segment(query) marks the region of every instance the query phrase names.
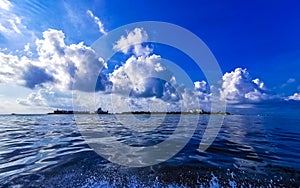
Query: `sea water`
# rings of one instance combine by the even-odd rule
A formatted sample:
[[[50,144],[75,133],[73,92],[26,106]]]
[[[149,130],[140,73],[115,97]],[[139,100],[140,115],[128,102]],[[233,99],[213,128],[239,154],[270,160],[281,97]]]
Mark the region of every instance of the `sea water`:
[[[234,114],[225,116],[222,126],[216,138],[210,147],[205,151],[199,150],[199,144],[209,119],[209,115],[199,115],[196,129],[192,137],[184,148],[168,160],[152,166],[136,168],[113,163],[98,155],[84,140],[73,115],[0,115],[0,187],[261,187],[300,187],[300,118],[298,108],[285,106],[289,109],[260,107],[246,110],[236,110]],[[179,115],[168,115],[164,117],[164,125],[151,132],[135,134],[120,126],[114,126],[118,120],[114,115],[101,115],[101,119],[105,126],[110,127],[110,134],[117,135],[120,142],[130,145],[154,145],[161,142],[174,132]],[[94,123],[90,115],[82,115],[85,120],[85,125],[87,129]],[[162,119],[161,115],[154,115],[150,118]],[[122,115],[124,119],[128,118],[129,123],[131,116]],[[148,117],[145,115],[136,115],[141,119]],[[196,115],[184,115],[192,117]]]

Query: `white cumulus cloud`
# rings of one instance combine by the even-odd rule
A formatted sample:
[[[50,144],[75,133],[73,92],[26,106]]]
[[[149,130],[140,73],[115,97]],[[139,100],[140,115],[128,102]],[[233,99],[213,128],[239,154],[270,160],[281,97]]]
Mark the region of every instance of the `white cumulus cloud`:
[[[213,101],[212,97],[212,93],[208,90],[209,87],[206,81],[197,81],[195,82],[194,83],[194,87],[192,88],[184,88],[184,92],[181,93],[182,99],[181,98],[181,103],[183,111],[196,110],[202,109],[208,111],[210,111],[210,106],[212,101]],[[219,98],[217,102],[221,102],[219,100]]]
[[[267,91],[263,82],[257,78],[257,79],[252,80],[249,73],[246,69],[238,68],[237,67],[234,71],[227,73],[224,74],[222,78],[222,86],[220,90],[220,96],[222,100],[226,100],[229,102],[235,102],[239,103],[248,102],[259,102],[265,100],[270,99],[270,97],[267,93]]]
[[[300,101],[300,93],[295,93],[291,96],[288,96],[287,99],[290,100],[295,100]]]
[[[0,0],[0,8],[8,11],[13,5],[12,5],[10,1],[6,0]]]
[[[19,104],[30,106],[35,106],[61,108],[72,108],[72,89],[80,91],[82,100],[92,92],[99,91],[97,95],[102,102],[98,104],[111,111],[133,110],[168,111],[184,110],[182,111],[201,109],[210,110],[211,102],[220,102],[224,100],[230,103],[255,103],[276,98],[276,96],[271,95],[268,90],[263,81],[258,78],[252,79],[247,69],[237,68],[231,72],[225,73],[220,81],[221,86],[209,86],[206,81],[195,81],[193,86],[180,85],[177,81],[176,75],[163,64],[163,59],[158,55],[152,53],[152,49],[144,43],[149,39],[147,33],[141,28],[136,28],[121,37],[114,45],[113,49],[122,53],[131,55],[126,61],[119,66],[108,72],[106,63],[102,58],[97,56],[96,52],[90,47],[81,42],[77,44],[66,44],[64,31],[49,29],[43,32],[42,38],[36,40],[35,44],[37,54],[30,56],[31,48],[30,43],[24,45],[24,50],[31,58],[24,56],[20,57],[0,50],[0,83],[12,83],[24,86],[35,90],[26,98],[16,100]],[[288,100],[300,100],[300,93],[296,93],[292,96],[287,97]],[[83,100],[82,105],[87,109],[94,101]],[[114,97],[114,101],[110,101],[115,105],[114,109],[110,107],[108,94]],[[212,89],[219,91],[217,95],[211,93]],[[296,80],[289,80],[290,84]],[[94,16],[91,11],[91,16]]]
[[[50,29],[43,33],[43,39],[38,39],[36,42],[38,58],[34,59],[25,56],[19,57],[15,55],[0,52],[0,82],[9,83],[13,83],[25,86],[32,89],[36,87],[50,85],[62,91],[72,89],[73,85],[75,90],[92,91],[105,90],[109,82],[105,74],[101,73],[106,67],[105,62],[100,58],[99,58],[91,47],[86,46],[82,43],[66,45],[64,41],[64,33],[61,31]]]
[[[39,85],[40,86],[48,82],[52,82],[53,78],[50,73],[46,70],[39,67],[37,62],[31,60],[24,56],[22,57],[14,56],[16,55],[7,54],[0,52],[0,83],[8,83],[20,85],[25,86],[29,88],[34,88],[34,87]]]
[[[50,29],[42,33],[44,38],[36,41],[37,49],[39,57],[40,66],[51,72],[57,83],[57,87],[63,90],[71,89],[74,83],[75,89],[86,91],[103,90],[105,89],[105,84],[108,83],[105,75],[100,72],[106,68],[105,62],[100,58],[98,58],[94,50],[90,47],[86,46],[82,43],[76,44],[66,45],[64,41],[64,33],[61,31]],[[94,83],[98,76],[101,78],[96,87]]]
[[[137,56],[148,56],[152,51],[152,49],[147,46],[143,46],[142,44],[143,42],[147,42],[148,38],[148,35],[146,31],[145,31],[141,28],[136,28],[128,33],[127,32],[127,36],[121,36],[121,37],[116,43],[113,47],[114,50],[123,52],[125,54],[131,52]]]
[[[139,56],[139,57],[131,56],[124,64],[115,70],[110,74],[109,78],[113,85],[111,90],[116,93],[125,94],[134,96],[139,97],[150,97],[155,96],[161,98],[165,95],[170,91],[171,87],[168,86],[168,82],[171,82],[172,77],[172,73],[162,66],[160,62],[161,58],[157,55],[152,55],[148,57]]]

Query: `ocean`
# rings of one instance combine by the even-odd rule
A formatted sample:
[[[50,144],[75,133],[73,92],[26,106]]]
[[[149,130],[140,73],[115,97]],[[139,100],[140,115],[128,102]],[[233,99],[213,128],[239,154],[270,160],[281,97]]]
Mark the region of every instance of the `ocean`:
[[[210,116],[221,116],[219,115],[199,115],[196,128],[186,145],[173,156],[165,161],[149,166],[133,167],[111,162],[104,156],[99,155],[86,143],[81,131],[88,130],[95,125],[92,115],[79,115],[83,122],[78,122],[73,115],[0,115],[0,187],[113,187],[300,187],[300,124],[299,107],[291,105],[271,106],[264,105],[250,108],[231,109],[232,115],[226,115],[216,138],[207,150],[203,151],[199,149],[199,144],[209,121]],[[114,135],[115,140],[133,147],[149,146],[159,144],[175,133],[180,115],[169,114],[164,117],[160,115],[151,115],[152,121],[163,120],[161,124],[152,131],[148,130],[144,132],[129,131],[130,127],[122,127],[115,115],[100,115],[99,118],[103,124],[98,127],[105,127],[110,135]],[[190,120],[184,123],[187,129],[197,115],[181,115]],[[147,115],[135,115],[135,118],[143,120],[149,118]],[[132,116],[122,115],[123,119],[130,123]],[[120,149],[110,147],[110,151]],[[106,152],[106,147],[102,147],[102,151]],[[144,126],[138,125],[132,123],[132,126]],[[129,155],[121,157],[132,158]]]

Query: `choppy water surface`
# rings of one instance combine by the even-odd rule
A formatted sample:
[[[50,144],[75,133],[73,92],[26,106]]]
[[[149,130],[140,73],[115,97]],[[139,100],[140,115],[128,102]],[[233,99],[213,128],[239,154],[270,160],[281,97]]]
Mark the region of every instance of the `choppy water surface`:
[[[125,187],[215,187],[250,187],[265,186],[276,187],[300,187],[300,118],[296,115],[272,115],[232,115],[226,116],[221,129],[215,141],[205,152],[201,152],[198,148],[204,130],[208,121],[209,115],[200,115],[198,125],[194,135],[183,150],[167,161],[150,167],[132,168],[111,163],[97,154],[86,144],[79,131],[73,115],[26,115],[22,116],[4,115],[0,116],[0,186],[6,187]],[[152,133],[148,131],[144,134],[133,132],[117,123],[117,119],[111,115],[104,115],[100,117],[103,125],[109,127],[109,134],[117,137],[118,141],[132,146],[153,145],[161,142],[174,132],[179,115],[167,115],[162,125],[157,127]],[[91,115],[82,115],[84,120],[82,127],[88,129],[96,124]],[[142,115],[136,118],[148,118]],[[162,118],[159,114],[153,118]]]

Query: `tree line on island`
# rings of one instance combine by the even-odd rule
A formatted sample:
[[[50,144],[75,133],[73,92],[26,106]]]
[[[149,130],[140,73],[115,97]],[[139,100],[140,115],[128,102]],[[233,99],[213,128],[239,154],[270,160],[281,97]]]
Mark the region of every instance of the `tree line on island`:
[[[148,111],[131,111],[127,112],[115,113],[113,114],[150,114],[148,115],[155,114],[153,115],[158,114],[217,114],[226,115],[230,115],[230,113],[228,112],[212,112],[201,110],[192,110],[188,111],[170,111],[164,112],[152,111],[154,112]],[[107,111],[103,111],[101,107],[96,110],[98,111],[82,111],[64,110],[55,110],[52,112],[47,114],[112,114]]]

